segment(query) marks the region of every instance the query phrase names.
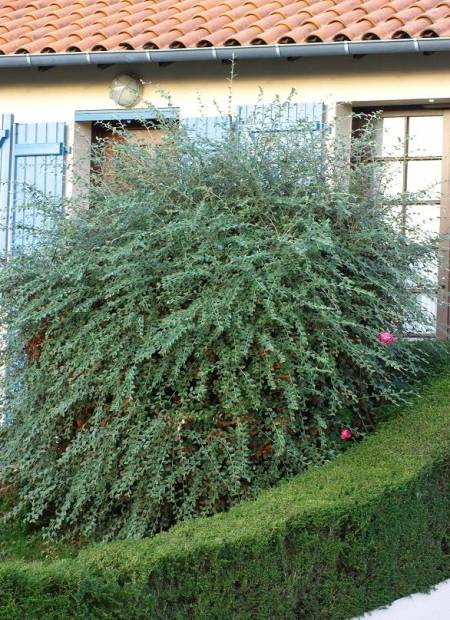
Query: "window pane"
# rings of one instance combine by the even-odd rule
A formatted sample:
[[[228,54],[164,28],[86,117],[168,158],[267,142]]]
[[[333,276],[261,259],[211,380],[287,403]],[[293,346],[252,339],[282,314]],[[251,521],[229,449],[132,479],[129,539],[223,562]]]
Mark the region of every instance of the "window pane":
[[[434,334],[436,329],[437,301],[435,298],[431,298],[424,294],[418,294],[417,298],[422,308],[425,315],[423,322],[415,322],[404,326],[407,330],[414,334]]]
[[[439,235],[440,213],[440,205],[416,205],[410,206],[408,205],[406,209],[406,226],[409,228],[415,229],[426,234]]]
[[[386,165],[384,181],[386,184],[386,194],[389,196],[395,196],[403,191],[403,162],[391,162]]]
[[[400,230],[403,231],[404,227],[404,214],[403,216],[404,209],[403,205],[389,205],[389,209],[386,213],[386,220],[388,223],[396,228],[396,230]]]
[[[438,200],[440,196],[441,168],[441,161],[413,161],[408,163],[407,182],[407,192],[425,192],[421,199],[428,200]]]
[[[405,226],[407,234],[416,239],[426,239],[439,234],[440,216],[440,205],[415,205],[411,206],[407,205],[406,209]],[[422,262],[417,265],[417,272],[422,277],[432,282],[437,284],[438,278],[438,260],[432,259],[426,262]]]
[[[389,156],[402,157],[404,154],[404,142],[406,130],[406,117],[393,117],[389,118],[384,118],[380,120],[377,136],[377,156]]]
[[[409,122],[409,135],[408,154],[411,156],[441,156],[443,143],[443,116],[429,116],[427,117],[410,117]]]

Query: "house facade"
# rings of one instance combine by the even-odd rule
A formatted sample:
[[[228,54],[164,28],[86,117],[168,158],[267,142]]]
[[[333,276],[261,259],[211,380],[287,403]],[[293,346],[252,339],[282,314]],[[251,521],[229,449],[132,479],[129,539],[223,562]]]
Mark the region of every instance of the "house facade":
[[[381,111],[383,127],[379,155],[393,160],[392,191],[427,191],[421,205],[404,204],[405,215],[444,235],[441,244],[441,261],[436,280],[438,301],[423,299],[435,316],[438,337],[449,337],[449,244],[445,237],[450,231],[450,2],[398,0],[386,4],[376,0],[227,0],[160,0],[0,1],[0,205],[3,224],[2,251],[5,255],[22,242],[16,207],[24,200],[24,185],[32,184],[54,195],[70,195],[74,189],[70,174],[64,174],[62,163],[89,173],[88,150],[103,121],[122,121],[139,135],[141,120],[153,120],[155,107],[166,117],[196,124],[211,121],[207,131],[212,131],[217,116],[244,117],[254,105],[288,97],[293,88],[292,114],[320,123],[336,117],[338,130],[350,136],[352,111]],[[400,152],[390,150],[394,144],[402,146]],[[230,85],[231,68],[235,74]]]

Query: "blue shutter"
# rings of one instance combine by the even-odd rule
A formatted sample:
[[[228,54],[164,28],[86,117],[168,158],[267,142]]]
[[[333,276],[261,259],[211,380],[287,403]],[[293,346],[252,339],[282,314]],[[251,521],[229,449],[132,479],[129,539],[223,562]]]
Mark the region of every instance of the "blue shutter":
[[[1,256],[5,261],[9,253],[32,246],[35,241],[32,228],[43,224],[36,209],[31,206],[27,208],[21,208],[29,202],[34,188],[46,195],[54,198],[56,204],[60,204],[64,189],[64,176],[65,130],[64,123],[53,123],[22,124],[14,123],[13,115],[2,115],[1,119],[0,134],[0,187],[1,241],[0,246]],[[10,415],[8,411],[8,397],[21,389],[20,374],[24,364],[23,358],[19,357],[16,361],[9,365],[4,372],[8,374],[9,392],[5,396],[3,412],[0,413],[0,422],[10,423]]]
[[[0,205],[1,225],[0,250],[2,259],[6,258],[7,250],[9,243],[9,205],[10,199],[11,159],[12,138],[13,130],[13,116],[8,114],[0,117],[1,122],[0,137]]]
[[[2,250],[7,253],[30,247],[35,243],[35,236],[32,231],[43,226],[42,215],[36,208],[30,205],[34,190],[55,199],[55,208],[60,204],[64,191],[64,155],[67,150],[65,143],[65,123],[33,123],[29,124],[13,123],[11,115],[4,115],[3,126],[8,134],[0,147],[2,181],[0,199],[2,218],[6,228],[6,232],[3,237]]]
[[[290,102],[280,103],[275,102],[268,104],[244,105],[238,106],[237,122],[240,127],[245,126],[250,129],[253,123],[261,130],[270,131],[275,123],[277,131],[286,131],[295,127],[295,124],[302,120],[312,124],[315,129],[319,130],[324,126],[325,116],[325,105],[321,102],[314,102],[298,103]]]
[[[207,139],[220,141],[226,134],[230,127],[241,127],[245,126],[251,131],[252,124],[263,130],[270,131],[275,123],[277,131],[291,130],[299,121],[303,120],[312,123],[313,128],[320,130],[324,125],[326,108],[322,102],[291,103],[276,103],[262,104],[242,105],[237,108],[236,122],[232,124],[229,116],[198,117],[186,118],[181,121],[183,126],[189,131]]]
[[[189,133],[198,135],[199,138],[205,138],[209,140],[218,141],[222,140],[226,136],[231,124],[230,118],[225,115],[223,116],[208,116],[185,118],[181,120],[182,126],[186,128]]]

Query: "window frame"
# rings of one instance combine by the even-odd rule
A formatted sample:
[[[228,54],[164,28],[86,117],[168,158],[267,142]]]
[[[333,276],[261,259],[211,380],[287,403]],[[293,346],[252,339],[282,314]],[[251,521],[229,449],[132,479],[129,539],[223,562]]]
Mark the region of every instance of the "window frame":
[[[430,335],[441,340],[447,340],[450,336],[450,313],[449,309],[450,295],[450,110],[444,107],[432,109],[390,105],[389,107],[379,106],[373,106],[369,108],[354,108],[353,111],[362,113],[379,112],[382,118],[405,117],[424,117],[439,116],[443,118],[442,156],[407,156],[406,143],[404,157],[377,157],[377,159],[387,161],[403,161],[403,184],[407,183],[407,176],[404,171],[409,161],[441,161],[441,187],[440,198],[436,200],[425,201],[421,204],[439,205],[439,233],[440,239],[438,261],[436,324],[435,334]]]

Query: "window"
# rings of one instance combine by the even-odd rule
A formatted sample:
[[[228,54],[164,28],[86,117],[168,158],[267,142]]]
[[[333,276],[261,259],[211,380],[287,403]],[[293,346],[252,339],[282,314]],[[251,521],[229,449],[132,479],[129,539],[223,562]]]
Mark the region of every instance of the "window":
[[[101,110],[81,110],[75,112],[75,129],[74,133],[73,166],[77,173],[76,177],[88,179],[90,174],[95,167],[91,161],[91,145],[101,141],[105,148],[106,160],[113,147],[113,143],[122,140],[113,130],[114,127],[125,127],[131,141],[148,148],[161,142],[164,134],[164,123],[178,122],[180,109],[172,107],[165,108],[148,108]],[[73,196],[79,197],[76,184],[71,188]],[[108,174],[108,166],[106,161],[105,173]],[[80,200],[84,200],[83,195]]]
[[[394,195],[402,193],[405,197],[400,206],[404,229],[411,227],[420,227],[427,232],[439,234],[440,230],[441,188],[443,145],[443,114],[427,115],[408,113],[385,113],[379,122],[377,134],[377,154],[380,160],[390,161],[392,173],[389,190]],[[429,297],[418,291],[420,301],[436,322],[438,305],[435,299]],[[411,333],[435,333],[435,327],[417,325],[410,325]],[[438,264],[424,265],[423,270],[437,282],[438,276]],[[408,192],[419,195],[419,201],[408,200]]]
[[[378,160],[390,162],[391,173],[388,190],[393,195],[405,195],[399,207],[404,228],[419,226],[424,231],[442,235],[439,264],[424,265],[423,269],[436,280],[437,298],[431,298],[418,291],[420,301],[435,319],[433,327],[418,325],[411,326],[411,332],[448,338],[449,324],[448,304],[449,300],[449,240],[443,236],[449,234],[450,210],[449,194],[450,182],[449,158],[450,152],[450,111],[417,109],[405,110],[394,109],[383,111],[377,125],[376,138],[376,155]],[[416,194],[416,199],[408,199],[408,192]]]
[[[119,143],[124,141],[124,135],[122,131],[126,131],[127,140],[131,143],[147,148],[160,144],[164,136],[164,130],[157,126],[145,125],[141,122],[136,121],[127,123],[122,122],[118,123],[111,122],[107,123],[92,123],[91,134],[91,144],[101,144],[105,159],[103,166],[103,173],[106,179],[110,175],[108,162],[114,150],[114,144]],[[92,164],[92,170],[95,170],[96,166]],[[115,126],[120,132],[114,131]]]
[[[392,175],[390,189],[393,194],[404,193],[421,193],[420,203],[413,205],[406,198],[402,205],[402,211],[405,225],[409,222],[425,222],[428,230],[438,233],[439,229],[443,143],[443,116],[415,116],[403,115],[401,116],[386,116],[380,119],[377,144],[377,154],[380,159],[391,162]]]

